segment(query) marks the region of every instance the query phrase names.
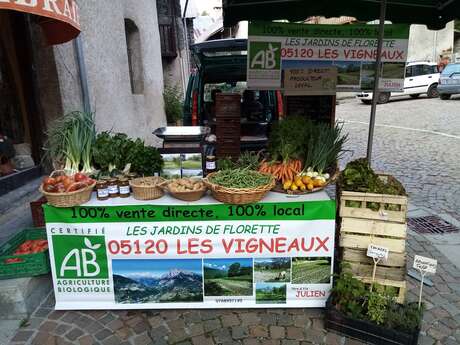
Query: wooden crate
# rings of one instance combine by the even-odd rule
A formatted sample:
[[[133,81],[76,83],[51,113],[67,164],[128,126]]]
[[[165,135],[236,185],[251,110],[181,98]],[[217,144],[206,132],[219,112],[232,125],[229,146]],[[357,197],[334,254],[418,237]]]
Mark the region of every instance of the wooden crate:
[[[396,301],[399,303],[404,303],[405,300],[406,290],[407,289],[405,280],[401,281],[392,281],[394,280],[376,278],[374,283],[388,287],[394,288],[396,291]],[[372,277],[368,277],[354,276],[358,279],[362,281],[369,286],[372,282]]]
[[[407,210],[407,196],[401,196],[341,191],[340,196],[340,205],[339,214],[341,219],[339,244],[340,248],[340,257],[343,262],[348,264],[349,268],[355,277],[368,284],[372,283],[373,260],[365,255],[369,244],[381,245],[390,249],[389,258],[386,262],[382,261],[377,266],[375,283],[396,288],[398,302],[403,303],[405,298],[406,284],[405,280],[406,272],[406,248],[407,226],[406,222]]]

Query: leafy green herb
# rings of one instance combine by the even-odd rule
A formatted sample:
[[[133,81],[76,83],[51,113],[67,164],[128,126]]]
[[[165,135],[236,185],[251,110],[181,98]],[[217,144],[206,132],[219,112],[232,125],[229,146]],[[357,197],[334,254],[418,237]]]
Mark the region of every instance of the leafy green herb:
[[[96,165],[103,171],[111,171],[114,169],[123,170],[129,164],[131,164],[131,170],[141,175],[149,176],[161,171],[163,166],[163,160],[157,149],[145,145],[141,139],[130,139],[126,134],[120,133],[112,134],[109,132],[103,132],[97,135],[93,152],[93,158]]]
[[[341,176],[340,183],[343,189],[349,191],[364,192],[368,192],[381,194],[400,195],[406,195],[404,188],[396,179],[392,178],[387,179],[386,181],[380,178],[370,167],[366,158],[361,158],[348,163]],[[378,204],[374,205],[370,202],[367,206],[372,209],[379,208]],[[387,205],[385,209],[395,209],[396,205]]]
[[[423,308],[418,309],[418,303],[413,303],[399,304],[395,302],[396,293],[387,287],[377,284],[373,284],[373,291],[370,291],[366,285],[358,279],[354,278],[349,269],[349,265],[343,263],[341,273],[336,277],[334,286],[332,290],[332,303],[341,312],[355,319],[368,320],[386,328],[410,332],[414,331],[420,326],[423,315]]]

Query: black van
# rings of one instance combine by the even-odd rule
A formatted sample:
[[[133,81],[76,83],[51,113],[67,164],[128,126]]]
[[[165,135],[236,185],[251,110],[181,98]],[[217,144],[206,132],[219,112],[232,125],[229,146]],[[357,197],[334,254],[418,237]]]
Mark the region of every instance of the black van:
[[[204,125],[213,128],[214,124],[214,95],[218,92],[225,92],[240,93],[242,98],[241,137],[241,149],[255,149],[264,147],[267,142],[267,136],[270,129],[270,124],[283,116],[283,107],[281,91],[253,90],[248,90],[246,84],[247,62],[247,39],[224,39],[200,43],[191,46],[191,52],[195,63],[197,67],[190,77],[184,102],[183,121],[184,125]],[[255,112],[247,109],[257,109]],[[249,101],[251,106],[246,106]]]

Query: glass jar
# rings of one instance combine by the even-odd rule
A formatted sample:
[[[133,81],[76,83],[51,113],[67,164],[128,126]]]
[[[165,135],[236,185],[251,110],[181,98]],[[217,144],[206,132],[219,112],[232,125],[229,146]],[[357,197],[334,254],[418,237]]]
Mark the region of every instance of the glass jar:
[[[214,172],[217,170],[216,157],[213,155],[210,155],[206,156],[206,174],[209,174]]]
[[[97,199],[101,201],[103,201],[109,199],[109,195],[108,184],[107,180],[98,180],[96,186]]]
[[[122,198],[127,198],[129,197],[131,193],[130,191],[130,187],[128,178],[124,177],[123,177],[118,180],[119,194],[119,196]]]
[[[118,178],[110,178],[108,181],[108,187],[109,197],[111,198],[115,198],[119,196]]]

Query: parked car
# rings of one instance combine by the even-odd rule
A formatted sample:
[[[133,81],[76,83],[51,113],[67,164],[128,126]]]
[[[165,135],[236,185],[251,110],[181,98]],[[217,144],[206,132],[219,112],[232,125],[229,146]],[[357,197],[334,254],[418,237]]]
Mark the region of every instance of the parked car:
[[[438,69],[437,64],[429,62],[413,62],[407,64],[405,73],[404,88],[402,92],[380,92],[378,98],[378,104],[387,103],[391,97],[396,97],[408,95],[413,98],[417,98],[422,94],[426,94],[430,98],[438,97],[438,84],[440,76]],[[360,92],[355,96],[365,104],[372,104],[373,92]]]
[[[260,110],[257,117],[245,116],[243,110],[241,121],[241,149],[259,149],[266,146],[271,123],[278,120],[283,111],[282,96],[280,91],[255,90],[247,91],[246,79],[247,67],[247,39],[221,39],[191,45],[191,53],[197,67],[190,77],[184,102],[183,115],[183,125],[206,125],[214,129],[215,125],[214,112],[214,96],[216,92],[236,92],[242,95],[242,111],[244,107],[243,97],[249,94],[259,106]]]
[[[460,94],[460,63],[451,63],[446,66],[442,71],[440,78],[438,87],[439,95],[442,100],[446,100],[450,99],[451,95],[456,94]]]

